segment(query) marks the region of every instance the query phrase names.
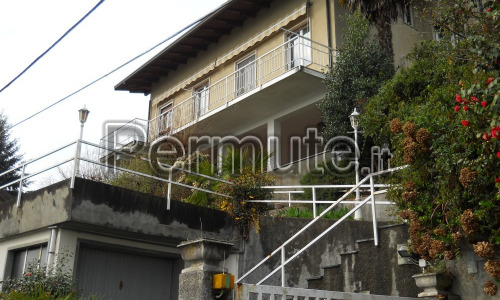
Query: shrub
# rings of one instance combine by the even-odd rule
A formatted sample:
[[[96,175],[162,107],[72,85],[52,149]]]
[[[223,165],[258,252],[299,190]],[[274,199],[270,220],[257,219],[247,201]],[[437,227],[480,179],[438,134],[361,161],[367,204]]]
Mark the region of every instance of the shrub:
[[[58,255],[54,269],[48,272],[45,268],[42,268],[35,262],[30,263],[22,276],[14,278],[9,278],[1,282],[2,284],[2,291],[0,294],[0,299],[13,300],[37,299],[42,300],[74,300],[79,299],[76,280],[72,276],[71,272],[68,271],[65,266],[68,260],[69,253],[62,253]],[[98,299],[94,296],[90,296],[86,299]]]

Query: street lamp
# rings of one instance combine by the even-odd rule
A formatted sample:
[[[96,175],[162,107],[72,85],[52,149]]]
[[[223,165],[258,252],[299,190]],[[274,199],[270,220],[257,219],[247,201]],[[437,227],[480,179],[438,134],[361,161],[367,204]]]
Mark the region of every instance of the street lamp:
[[[76,147],[76,151],[74,159],[74,163],[72,175],[71,180],[71,188],[73,188],[75,183],[75,178],[79,171],[80,158],[81,152],[81,142],[83,135],[83,131],[84,125],[87,119],[90,112],[89,111],[84,104],[84,107],[78,111],[79,113],[79,119],[81,124],[80,135],[78,141],[77,139]]]
[[[354,129],[355,145],[355,173],[356,185],[358,185],[359,181],[359,160],[358,155],[359,151],[357,151],[358,147],[358,139],[359,117],[359,113],[355,107],[354,110],[350,116],[350,120],[352,128]],[[358,209],[355,213],[355,217],[354,215],[355,220],[361,220],[362,218],[362,214],[361,209]],[[360,200],[360,191],[359,186],[356,190],[356,198],[355,200],[359,202]]]
[[[86,107],[84,104],[84,107],[78,111],[79,113],[79,119],[81,123],[80,137],[80,141],[81,140],[83,136],[83,132],[84,124],[86,121],[90,112]]]

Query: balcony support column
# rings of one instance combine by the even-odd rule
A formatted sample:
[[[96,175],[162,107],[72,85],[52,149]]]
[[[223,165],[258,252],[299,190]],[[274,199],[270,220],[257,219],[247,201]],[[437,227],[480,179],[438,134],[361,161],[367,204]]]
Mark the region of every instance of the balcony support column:
[[[220,174],[222,171],[222,165],[223,157],[226,153],[225,148],[223,143],[220,142],[216,145],[217,149],[217,172]]]
[[[281,162],[281,122],[277,120],[273,119],[267,123],[267,154],[270,155],[268,162],[268,171],[271,171],[279,167]]]

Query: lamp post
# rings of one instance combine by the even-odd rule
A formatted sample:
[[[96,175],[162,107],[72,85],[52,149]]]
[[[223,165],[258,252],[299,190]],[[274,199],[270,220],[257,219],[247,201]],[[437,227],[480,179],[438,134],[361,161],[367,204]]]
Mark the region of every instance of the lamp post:
[[[90,112],[86,107],[85,104],[83,108],[79,110],[79,119],[81,123],[80,137],[78,138],[81,140],[83,136],[83,131],[84,125],[87,119]]]
[[[355,174],[356,186],[359,182],[359,162],[358,153],[359,155],[358,146],[358,139],[359,117],[359,113],[355,107],[354,110],[350,116],[350,120],[352,128],[354,129],[355,147]],[[362,214],[361,209],[358,209],[355,213],[355,217],[354,215],[355,220],[361,220],[362,218]],[[356,201],[360,201],[360,193],[359,186],[356,190]]]
[[[79,119],[81,124],[80,135],[78,140],[77,141],[76,151],[74,159],[73,173],[71,179],[71,188],[74,188],[75,178],[79,171],[79,167],[81,150],[81,141],[83,137],[83,131],[84,125],[87,120],[88,116],[90,112],[86,107],[84,104],[84,107],[78,111],[79,113]]]

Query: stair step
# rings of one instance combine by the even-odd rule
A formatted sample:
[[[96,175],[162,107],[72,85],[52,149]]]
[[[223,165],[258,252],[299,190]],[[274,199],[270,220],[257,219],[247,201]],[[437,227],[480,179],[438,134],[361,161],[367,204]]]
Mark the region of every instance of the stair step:
[[[338,267],[342,265],[340,263],[336,263],[336,264],[327,265],[323,266],[319,266],[323,269],[328,269]]]
[[[404,226],[407,224],[405,223],[396,223],[394,224],[390,224],[379,226],[378,229],[392,228],[395,227]]]
[[[367,238],[369,239],[364,239],[356,240],[356,243],[370,242],[374,242],[374,238]]]
[[[308,281],[319,280],[320,280],[324,277],[322,276],[313,276],[305,279]]]
[[[343,255],[349,255],[356,254],[359,252],[356,250],[353,251],[349,251],[338,254],[342,256]]]

